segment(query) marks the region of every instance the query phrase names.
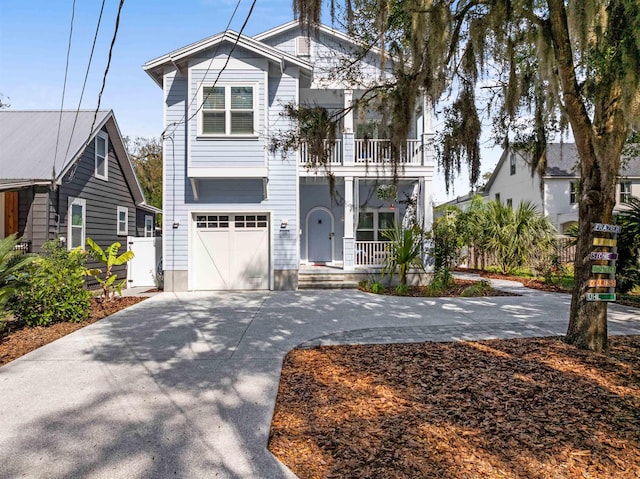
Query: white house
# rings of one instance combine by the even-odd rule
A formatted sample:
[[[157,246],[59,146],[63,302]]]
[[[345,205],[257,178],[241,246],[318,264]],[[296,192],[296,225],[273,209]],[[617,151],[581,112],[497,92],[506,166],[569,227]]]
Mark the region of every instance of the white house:
[[[532,176],[529,157],[526,153],[518,152],[508,149],[504,151],[490,178],[481,193],[486,200],[498,200],[506,204],[512,204],[515,208],[522,201],[531,201],[541,213],[548,217],[559,233],[565,233],[570,226],[578,222],[578,191],[580,180],[579,171],[576,166],[578,162],[578,155],[575,145],[570,143],[554,143],[547,145],[547,167],[542,179],[538,173]],[[620,211],[626,208],[625,203],[630,196],[640,197],[640,158],[625,158],[618,179],[615,210]],[[465,202],[457,202],[463,206]]]
[[[284,113],[286,104],[319,105],[333,111],[348,107],[365,92],[366,84],[332,75],[341,60],[356,51],[358,46],[345,33],[323,26],[308,38],[296,20],[252,37],[226,31],[174,51],[146,63],[143,68],[163,90],[164,120],[164,211],[163,260],[166,290],[296,289],[301,265],[328,265],[348,273],[380,264],[384,250],[381,232],[395,222],[401,222],[409,209],[423,226],[430,227],[433,165],[430,103],[424,98],[416,99],[415,125],[403,155],[402,168],[395,173],[390,166],[388,138],[378,138],[376,119],[347,111],[330,154],[331,183],[324,171],[310,170],[305,145],[294,151],[270,151],[270,137],[296,127]],[[372,52],[357,60],[364,78],[376,79],[389,73],[380,70],[380,54]]]

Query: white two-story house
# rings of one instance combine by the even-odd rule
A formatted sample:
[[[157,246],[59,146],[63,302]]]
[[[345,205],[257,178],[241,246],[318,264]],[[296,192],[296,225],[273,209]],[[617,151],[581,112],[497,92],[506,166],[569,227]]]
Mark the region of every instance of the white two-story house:
[[[578,222],[578,205],[580,184],[579,159],[575,144],[569,143],[552,143],[547,145],[547,167],[542,177],[539,173],[531,174],[530,159],[529,154],[508,149],[504,151],[491,176],[480,193],[486,201],[497,200],[507,205],[512,205],[515,209],[522,201],[528,201],[534,204],[540,213],[548,218],[560,234],[566,233],[570,227]],[[616,186],[616,204],[613,211],[619,212],[627,208],[626,203],[631,196],[640,197],[640,157],[624,157]],[[448,202],[464,208],[470,202],[471,195]]]
[[[360,114],[349,109],[367,86],[332,74],[339,63],[358,48],[352,39],[343,33],[324,26],[308,37],[296,20],[250,38],[229,30],[148,61],[143,68],[163,90],[164,118],[164,209],[163,262],[166,290],[297,289],[299,268],[308,265],[328,265],[348,273],[380,265],[384,254],[383,231],[412,215],[424,227],[431,228],[433,159],[430,103],[424,98],[406,99],[415,103],[415,124],[403,152],[401,169],[394,173],[389,156],[389,141],[377,133],[376,115]],[[310,168],[305,144],[288,151],[272,151],[269,140],[277,134],[297,127],[284,112],[286,105],[318,105],[333,111],[347,108],[329,156],[331,182],[324,169]],[[365,79],[381,78],[380,54],[373,51],[357,61]]]

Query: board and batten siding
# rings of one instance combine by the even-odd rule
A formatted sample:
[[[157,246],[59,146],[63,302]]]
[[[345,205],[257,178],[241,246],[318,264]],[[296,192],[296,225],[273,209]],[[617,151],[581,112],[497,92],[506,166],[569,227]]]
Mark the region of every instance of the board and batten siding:
[[[78,198],[86,200],[86,238],[91,238],[103,249],[118,241],[121,245],[120,253],[127,250],[127,236],[135,234],[136,209],[132,193],[127,183],[113,148],[111,138],[109,138],[108,153],[108,181],[95,178],[95,141],[91,141],[82,156],[64,177],[57,193],[57,197],[53,204],[59,216],[59,230],[55,237],[62,236],[67,238],[68,212],[69,198]],[[128,208],[128,235],[117,235],[117,206]],[[126,278],[126,265],[114,267],[114,272],[121,278]],[[89,263],[88,267],[100,267],[98,263]],[[54,225],[54,220],[49,223]]]

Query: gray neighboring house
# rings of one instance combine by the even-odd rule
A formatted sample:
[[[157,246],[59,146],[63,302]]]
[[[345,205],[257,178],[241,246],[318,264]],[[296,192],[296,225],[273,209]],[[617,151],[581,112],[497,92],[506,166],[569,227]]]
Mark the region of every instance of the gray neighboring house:
[[[6,110],[0,113],[0,239],[17,232],[26,251],[39,252],[46,241],[56,239],[64,241],[69,249],[86,244],[86,238],[90,237],[103,248],[117,241],[126,248],[128,236],[154,236],[155,215],[161,211],[147,204],[124,145],[113,111],[98,111],[93,128],[95,111],[47,111],[22,111]],[[127,266],[120,266],[119,277],[124,277]]]

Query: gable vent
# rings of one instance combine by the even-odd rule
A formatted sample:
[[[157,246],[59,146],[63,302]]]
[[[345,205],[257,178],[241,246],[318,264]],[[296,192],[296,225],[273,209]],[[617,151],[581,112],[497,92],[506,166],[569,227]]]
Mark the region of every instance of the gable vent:
[[[310,39],[305,36],[301,37],[296,37],[296,44],[297,56],[302,57],[310,57]]]

